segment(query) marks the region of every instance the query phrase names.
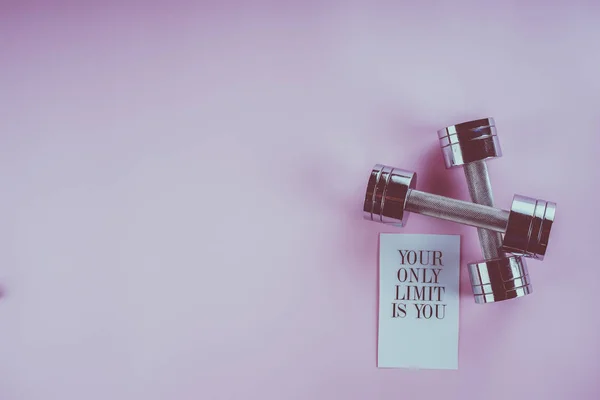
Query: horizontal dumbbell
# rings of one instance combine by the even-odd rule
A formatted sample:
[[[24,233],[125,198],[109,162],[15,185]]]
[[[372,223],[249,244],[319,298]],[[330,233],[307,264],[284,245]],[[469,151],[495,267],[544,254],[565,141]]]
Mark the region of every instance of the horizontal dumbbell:
[[[471,201],[478,204],[494,207],[493,193],[487,167],[486,160],[501,157],[502,154],[493,118],[484,118],[453,125],[437,131],[439,141],[446,168],[462,167],[464,172]],[[524,296],[529,294],[533,291],[528,272],[526,260],[519,256],[506,253],[501,250],[503,238],[501,232],[478,228],[478,235],[483,257],[483,261],[471,262],[467,264],[476,304],[500,301]]]
[[[365,219],[398,226],[405,226],[410,212],[504,233],[502,250],[513,254],[540,259],[544,259],[557,204],[518,195],[514,196],[510,211],[441,196],[416,190],[417,175],[413,172],[378,164],[372,170],[368,181],[363,208]]]

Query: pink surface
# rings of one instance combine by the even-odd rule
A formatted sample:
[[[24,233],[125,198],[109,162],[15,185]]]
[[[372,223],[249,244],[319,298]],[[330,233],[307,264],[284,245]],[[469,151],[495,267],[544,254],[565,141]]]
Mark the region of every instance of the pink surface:
[[[585,201],[597,193],[600,116],[600,10],[594,2],[499,2],[483,6],[478,2],[296,2],[187,4],[150,2],[137,7],[114,1],[85,5],[4,3],[0,7],[0,188],[0,285],[0,400],[63,399],[504,399],[600,399],[600,327],[598,306],[597,201]],[[464,267],[480,257],[475,230],[414,215],[403,231],[362,220],[361,201],[369,170],[377,162],[418,171],[421,189],[467,199],[462,170],[444,170],[434,130],[455,122],[487,116],[495,116],[505,157],[489,163],[498,206],[508,208],[514,192],[558,202],[558,212],[547,260],[529,263],[535,293],[520,300],[483,306],[474,304]],[[377,370],[376,366],[377,245],[379,232],[462,234],[463,254],[459,371]]]

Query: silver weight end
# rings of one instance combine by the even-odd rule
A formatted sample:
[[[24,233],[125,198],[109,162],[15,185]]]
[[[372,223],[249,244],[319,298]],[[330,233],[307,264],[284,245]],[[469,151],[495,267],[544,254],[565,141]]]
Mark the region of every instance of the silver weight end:
[[[543,260],[545,256],[552,226],[555,218],[556,203],[539,200],[519,195],[515,195],[511,207],[503,243],[503,250],[507,252],[541,260]]]
[[[446,167],[449,168],[460,166],[476,161],[480,161],[503,156],[499,142],[496,132],[495,122],[493,118],[484,118],[453,125],[437,131]]]
[[[476,303],[482,304],[512,299],[525,296],[533,292],[525,259],[518,256],[508,255],[509,256],[469,264],[468,267],[471,283]]]
[[[417,177],[416,173],[392,167],[376,164],[372,170],[368,181],[363,208],[364,214],[364,218],[370,220],[402,227],[406,225],[409,213],[405,209],[406,200],[408,195],[409,189],[414,189],[416,186]]]

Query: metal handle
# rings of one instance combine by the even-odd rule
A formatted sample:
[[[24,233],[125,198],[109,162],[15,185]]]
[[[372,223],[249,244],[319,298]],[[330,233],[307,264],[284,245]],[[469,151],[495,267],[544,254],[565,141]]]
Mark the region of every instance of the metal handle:
[[[504,210],[460,200],[450,198],[416,190],[414,189],[409,189],[407,196],[405,207],[406,211],[414,212],[420,214],[485,229],[491,230],[496,232],[505,233],[508,222],[509,212]]]
[[[494,207],[493,194],[486,162],[482,160],[468,163],[463,166],[467,184],[471,199],[475,203],[484,205]],[[506,255],[500,249],[502,245],[502,234],[484,229],[478,228],[478,233],[480,245],[484,259],[488,260],[497,258]]]

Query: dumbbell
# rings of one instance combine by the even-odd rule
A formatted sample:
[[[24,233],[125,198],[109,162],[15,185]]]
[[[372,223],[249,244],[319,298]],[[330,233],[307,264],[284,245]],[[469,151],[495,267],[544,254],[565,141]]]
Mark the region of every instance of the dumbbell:
[[[446,167],[448,169],[462,166],[472,202],[493,207],[494,203],[490,180],[487,168],[486,160],[502,156],[494,119],[490,118],[485,118],[453,125],[437,131],[439,141]],[[502,233],[493,231],[478,227],[479,240],[484,260],[467,264],[476,303],[484,303],[497,301],[524,296],[532,292],[532,285],[529,279],[525,260],[515,260],[518,256],[511,255],[502,251]],[[516,289],[511,286],[507,287],[506,282],[507,275],[511,281],[521,279],[527,284]],[[513,264],[520,264],[521,268],[513,271]]]
[[[501,251],[512,252],[514,256],[481,262],[489,264],[487,270],[492,272],[492,276],[472,277],[472,283],[478,283],[485,290],[479,297],[492,301],[496,292],[488,294],[491,285],[501,284],[508,299],[528,286],[527,269],[520,256],[544,259],[556,208],[554,203],[519,195],[514,196],[510,211],[437,195],[416,190],[417,173],[378,164],[372,169],[367,185],[363,209],[365,219],[402,227],[406,225],[410,212],[464,224],[505,234]]]

